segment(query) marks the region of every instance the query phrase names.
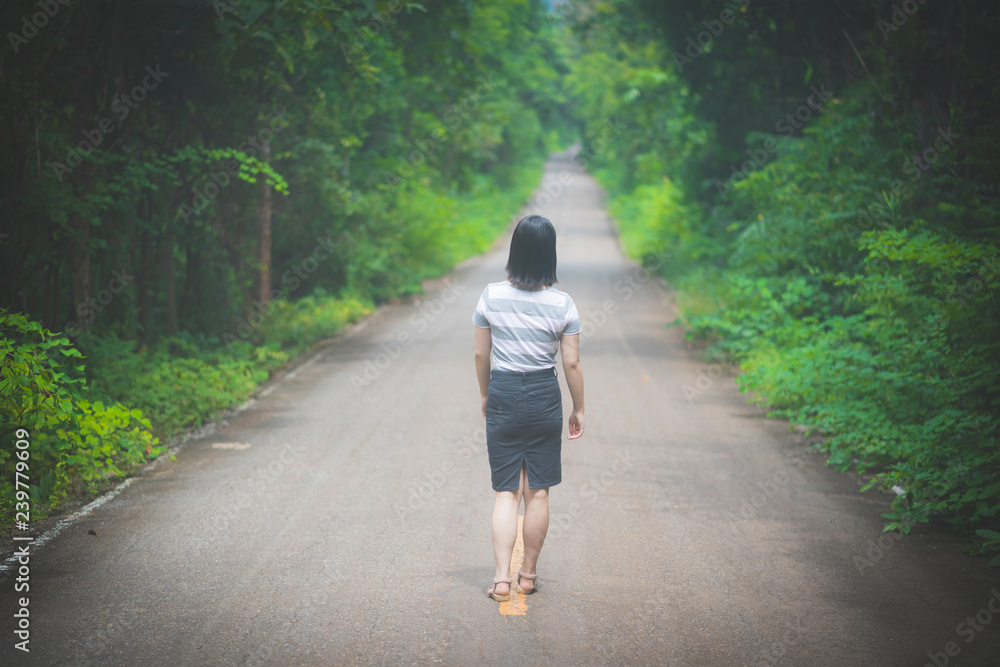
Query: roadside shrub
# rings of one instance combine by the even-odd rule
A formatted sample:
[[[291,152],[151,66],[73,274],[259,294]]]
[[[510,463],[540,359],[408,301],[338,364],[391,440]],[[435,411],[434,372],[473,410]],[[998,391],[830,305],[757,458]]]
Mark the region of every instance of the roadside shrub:
[[[642,185],[614,195],[614,210],[632,254],[677,247],[688,263],[673,274],[682,321],[690,338],[706,341],[708,358],[741,365],[738,385],[771,413],[824,434],[821,447],[836,468],[873,475],[868,486],[895,490],[885,529],[908,532],[915,523],[938,518],[981,538],[996,531],[1000,509],[1000,402],[1000,252],[993,242],[998,213],[987,191],[966,190],[949,166],[950,152],[918,180],[903,177],[912,149],[890,135],[887,142],[860,103],[835,101],[799,138],[776,138],[779,149],[773,161],[725,185],[725,195],[702,217],[691,214],[680,197],[668,197],[659,185]],[[729,233],[719,254],[706,239],[716,239],[723,228]],[[749,146],[764,135],[750,135]]]
[[[199,349],[184,337],[163,338],[151,347],[134,350],[134,343],[111,336],[101,339],[86,339],[94,395],[139,409],[145,414],[160,437],[167,437],[186,427],[197,426],[219,411],[245,401],[270,372],[287,361],[289,355],[273,348],[248,345],[236,348],[238,356],[230,355],[224,347]]]
[[[15,434],[19,428],[29,433],[29,493],[33,504],[32,519],[41,518],[60,504],[77,485],[92,491],[113,478],[121,477],[133,467],[163,452],[151,431],[151,425],[140,410],[116,403],[91,402],[86,396],[88,391],[81,354],[65,337],[52,333],[23,315],[0,310],[0,354],[4,360],[0,372],[0,467],[2,471],[0,508],[6,521],[12,521],[15,498]]]
[[[356,296],[337,298],[327,295],[321,290],[316,290],[313,294],[291,303],[284,300],[277,300],[271,304],[271,309],[262,328],[263,344],[273,350],[279,349],[297,352],[318,341],[334,335],[347,324],[373,311],[373,306],[370,301]],[[274,350],[275,360],[281,355]],[[258,359],[258,366],[264,359]]]

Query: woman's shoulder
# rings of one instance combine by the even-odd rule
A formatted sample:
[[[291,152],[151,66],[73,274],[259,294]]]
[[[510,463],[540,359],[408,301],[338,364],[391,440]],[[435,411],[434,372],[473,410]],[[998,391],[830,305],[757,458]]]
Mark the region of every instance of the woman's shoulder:
[[[484,295],[494,294],[508,286],[510,285],[504,281],[498,281],[489,283],[484,287],[483,292]]]
[[[487,284],[483,291],[484,297],[511,299],[522,301],[535,301],[552,304],[559,304],[572,303],[573,299],[568,293],[551,286],[536,290],[520,289],[512,285],[507,281],[500,281]]]
[[[548,290],[551,293],[556,294],[560,296],[572,299],[572,297],[566,292],[554,287],[549,287]]]
[[[554,287],[549,287],[546,291],[554,297],[560,300],[561,303],[571,304],[575,302],[572,297],[569,293],[558,289]]]

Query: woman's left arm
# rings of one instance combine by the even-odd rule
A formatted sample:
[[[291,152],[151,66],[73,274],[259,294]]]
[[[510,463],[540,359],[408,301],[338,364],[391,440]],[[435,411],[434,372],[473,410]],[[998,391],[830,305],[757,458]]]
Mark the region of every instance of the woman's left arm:
[[[477,376],[481,393],[481,404],[483,417],[486,418],[486,406],[490,377],[491,364],[490,359],[492,348],[492,340],[491,329],[477,326],[474,325],[476,330],[475,335],[475,361]]]

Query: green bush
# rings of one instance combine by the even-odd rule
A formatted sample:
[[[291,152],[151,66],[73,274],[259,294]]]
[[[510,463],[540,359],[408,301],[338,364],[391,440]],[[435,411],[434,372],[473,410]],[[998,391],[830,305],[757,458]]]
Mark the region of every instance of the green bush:
[[[465,175],[466,188],[460,190],[453,184],[434,184],[431,173],[414,175],[395,184],[392,189],[367,194],[355,204],[358,212],[356,225],[340,237],[345,285],[344,292],[377,302],[385,302],[397,296],[419,292],[423,280],[441,275],[466,258],[489,248],[538,185],[543,172],[543,158],[533,155],[505,170],[503,181],[495,175],[478,173]]]
[[[152,347],[135,351],[133,343],[110,337],[99,341],[90,341],[87,350],[91,363],[92,385],[95,393],[140,409],[149,419],[158,435],[165,438],[186,427],[200,425],[204,420],[221,410],[247,400],[259,383],[267,378],[269,369],[287,360],[287,354],[268,348],[247,348],[252,356],[228,359],[221,350],[212,354],[200,353],[196,356],[178,356],[171,348],[177,348],[182,354],[185,346],[180,339],[164,338]]]
[[[725,197],[703,215],[666,181],[613,192],[612,209],[632,255],[673,251],[683,259],[664,272],[680,289],[679,306],[690,338],[708,341],[708,358],[740,364],[739,386],[773,413],[826,435],[821,445],[831,465],[873,475],[868,486],[896,489],[886,528],[908,532],[913,524],[937,517],[964,531],[996,529],[1000,502],[1000,448],[996,445],[1000,417],[1000,253],[988,234],[961,233],[999,217],[988,196],[959,190],[943,157],[932,173],[915,182],[898,180],[911,149],[879,141],[874,120],[855,102],[837,101],[798,138],[777,137],[778,155],[767,164],[725,185]],[[750,135],[748,145],[758,145],[767,135]],[[629,181],[619,175],[611,186]]]
[[[357,297],[332,298],[318,290],[313,294],[292,303],[284,300],[276,300],[271,303],[262,330],[263,341],[266,346],[288,350],[299,351],[319,340],[333,336],[347,324],[356,320],[372,311],[373,306],[368,300]],[[263,360],[258,358],[258,365]]]
[[[712,241],[697,231],[698,209],[685,203],[683,193],[675,184],[666,177],[662,177],[659,183],[640,185],[627,195],[613,197],[608,208],[615,219],[628,221],[619,227],[622,244],[631,257],[640,261],[648,257],[666,257],[665,274],[671,277],[680,276],[717,251]]]
[[[248,399],[260,383],[297,353],[317,341],[334,335],[347,324],[371,312],[372,306],[369,301],[356,297],[335,298],[318,291],[293,303],[278,298],[263,309],[263,322],[255,328],[248,327],[243,338],[228,336],[222,341],[184,334],[160,339],[150,347],[135,348],[135,343],[112,336],[84,338],[89,359],[93,389],[99,395],[137,407],[148,416],[157,434],[165,438],[186,427],[197,426],[218,412]]]
[[[13,520],[15,467],[18,460],[15,453],[19,429],[28,434],[30,497],[34,507],[31,519],[42,518],[70,494],[80,490],[93,491],[109,480],[123,475],[135,466],[163,451],[141,411],[116,403],[90,402],[79,351],[64,337],[52,333],[23,315],[0,310],[0,352],[4,356],[0,375],[0,467],[2,471],[0,508],[7,523]]]

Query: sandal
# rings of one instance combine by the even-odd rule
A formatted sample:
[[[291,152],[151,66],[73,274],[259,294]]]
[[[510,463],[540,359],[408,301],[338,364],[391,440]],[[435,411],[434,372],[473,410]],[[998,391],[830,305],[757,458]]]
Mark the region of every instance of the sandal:
[[[532,593],[536,590],[537,586],[537,574],[527,574],[519,570],[518,575],[518,581],[517,586],[518,592],[526,595]],[[520,580],[522,577],[529,580],[536,582],[529,591],[522,588],[520,584]]]
[[[507,583],[508,585],[512,583],[512,579],[508,578],[506,579],[495,579],[492,585],[487,589],[487,594],[497,601],[504,602],[510,600],[510,593],[504,594],[495,593],[495,586],[499,583]]]

